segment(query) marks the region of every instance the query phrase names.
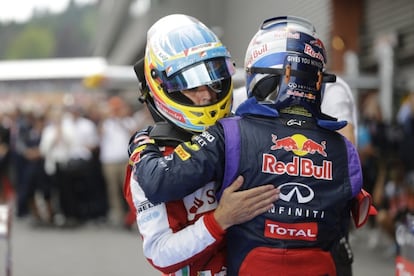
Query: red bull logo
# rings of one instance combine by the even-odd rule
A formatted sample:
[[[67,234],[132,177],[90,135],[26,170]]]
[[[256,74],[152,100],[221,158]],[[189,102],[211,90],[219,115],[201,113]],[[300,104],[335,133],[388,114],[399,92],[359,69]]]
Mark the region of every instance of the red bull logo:
[[[311,154],[319,153],[321,155],[326,157],[327,155],[325,151],[326,146],[326,142],[324,141],[323,140],[320,144],[311,139],[307,139],[303,144],[301,151],[305,151]]]
[[[325,63],[325,58],[323,54],[319,52],[316,52],[311,45],[305,43],[304,52],[304,53],[321,61],[324,63]]]
[[[309,154],[315,154],[317,153],[327,158],[326,147],[326,140],[319,143],[301,134],[297,134],[290,136],[278,139],[277,135],[272,134],[272,140],[273,144],[270,150],[275,150],[282,149],[286,151],[292,151],[295,155],[302,156]]]
[[[275,156],[271,154],[263,154],[262,163],[262,173],[282,175],[285,174],[292,176],[311,177],[317,178],[315,179],[331,180],[333,179],[332,174],[332,161],[323,160],[322,165],[317,165],[310,159],[306,158],[302,158],[295,156],[291,162],[286,162],[281,160],[277,160]]]
[[[263,154],[262,165],[262,172],[272,174],[287,174],[292,176],[313,177],[317,179],[332,180],[332,162],[328,160],[323,160],[322,164],[315,164],[314,160],[308,158],[298,157],[299,156],[304,156],[308,154],[318,154],[327,157],[326,148],[326,140],[319,143],[301,134],[297,134],[279,139],[276,135],[272,134],[272,139],[273,145],[271,146],[271,150],[280,150],[291,151],[298,156],[294,156],[292,162],[286,162],[286,160],[277,160],[275,156],[271,154]]]
[[[321,40],[319,39],[314,40],[310,41],[310,44],[318,47],[322,49],[326,49],[325,48]]]
[[[254,63],[254,61],[258,59],[261,56],[268,52],[268,49],[267,44],[262,44],[260,48],[254,49],[250,55],[250,56],[246,64],[246,66],[249,66]]]
[[[296,141],[291,137],[286,137],[279,139],[277,139],[277,136],[273,134],[272,135],[272,142],[275,144],[271,147],[271,151],[272,150],[284,149],[285,151],[289,151],[298,150],[299,149]]]

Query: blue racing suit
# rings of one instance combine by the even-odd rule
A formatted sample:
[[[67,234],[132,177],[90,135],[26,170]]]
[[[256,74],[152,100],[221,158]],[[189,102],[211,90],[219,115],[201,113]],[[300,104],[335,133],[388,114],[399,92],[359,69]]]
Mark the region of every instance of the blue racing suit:
[[[238,113],[242,117],[238,122],[240,133],[240,153],[238,174],[243,175],[245,180],[242,189],[247,189],[258,185],[271,183],[280,188],[281,194],[271,210],[243,224],[233,226],[227,231],[228,253],[228,275],[297,275],[306,271],[307,275],[336,275],[336,269],[329,251],[350,223],[343,217],[349,217],[351,199],[359,193],[362,187],[362,173],[358,154],[354,146],[345,137],[330,129],[335,123],[308,117],[306,113],[301,115],[277,112],[268,107],[250,103],[240,106]],[[226,162],[225,149],[227,147],[222,126],[217,124],[198,136],[194,137],[192,142],[181,143],[170,156],[163,157],[156,146],[148,145],[142,153],[140,162],[136,164],[135,172],[139,183],[150,201],[154,203],[179,199],[193,192],[209,181],[214,180],[219,183],[223,180]]]

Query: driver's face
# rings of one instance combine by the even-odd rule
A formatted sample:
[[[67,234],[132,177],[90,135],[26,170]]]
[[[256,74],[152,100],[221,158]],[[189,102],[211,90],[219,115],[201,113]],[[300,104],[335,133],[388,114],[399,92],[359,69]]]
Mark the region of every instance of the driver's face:
[[[207,85],[203,85],[192,89],[190,90],[183,90],[182,93],[194,103],[194,105],[200,106],[215,103],[217,100],[217,93],[211,90]]]

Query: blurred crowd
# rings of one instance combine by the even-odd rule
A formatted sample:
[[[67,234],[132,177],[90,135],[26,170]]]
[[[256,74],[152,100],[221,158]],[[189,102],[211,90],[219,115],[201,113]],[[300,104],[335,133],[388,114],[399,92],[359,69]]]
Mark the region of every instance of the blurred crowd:
[[[138,129],[152,123],[152,119],[144,108],[137,110],[124,97],[116,95],[93,100],[68,104],[48,104],[40,103],[29,108],[16,104],[0,110],[0,203],[12,202],[15,215],[18,219],[27,220],[32,226],[74,227],[90,221],[104,223],[117,227],[132,227],[135,217],[128,217],[127,207],[122,195],[125,167],[128,160],[127,147],[131,135]]]
[[[391,244],[384,254],[391,256],[399,253],[396,241],[396,227],[401,224],[407,224],[407,214],[414,214],[414,97],[414,93],[408,93],[399,104],[395,118],[392,122],[386,122],[383,117],[379,103],[378,93],[373,91],[365,93],[359,100],[358,139],[358,149],[362,165],[365,189],[372,194],[374,204],[378,210],[378,214],[370,218],[368,227],[374,230],[367,245],[372,248],[378,247],[384,237],[389,239]]]
[[[86,104],[79,103],[42,105],[45,108],[20,108],[18,104],[14,108],[0,109],[0,203],[13,199],[16,217],[26,219],[35,226],[44,225],[64,227],[75,226],[88,221],[100,221],[114,226],[129,227],[134,224],[134,215],[128,216],[127,207],[122,195],[122,187],[126,164],[128,159],[127,148],[130,137],[135,131],[152,123],[151,117],[144,107],[137,110],[127,99],[119,95],[106,97]],[[391,123],[383,120],[377,91],[362,93],[358,99],[358,148],[363,168],[364,178],[364,188],[372,194],[374,204],[378,210],[378,216],[372,217],[368,226],[381,232],[392,240],[395,240],[395,229],[398,223],[404,223],[407,213],[414,213],[414,93],[408,93],[399,106],[395,119]],[[372,246],[381,238],[373,235]]]

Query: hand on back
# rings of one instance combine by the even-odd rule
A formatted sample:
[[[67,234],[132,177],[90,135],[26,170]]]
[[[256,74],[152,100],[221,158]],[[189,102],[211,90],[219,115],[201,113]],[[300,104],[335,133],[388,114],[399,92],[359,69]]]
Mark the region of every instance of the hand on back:
[[[214,213],[216,220],[223,229],[226,229],[233,225],[243,223],[267,211],[273,207],[273,203],[279,198],[280,191],[271,184],[260,186],[246,190],[238,191],[242,185],[244,180],[243,176],[239,176],[232,184],[224,190],[222,197],[217,208]]]

